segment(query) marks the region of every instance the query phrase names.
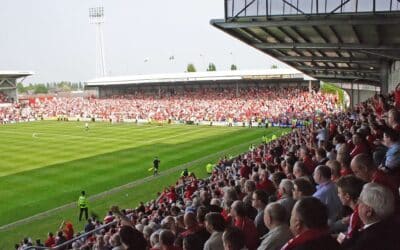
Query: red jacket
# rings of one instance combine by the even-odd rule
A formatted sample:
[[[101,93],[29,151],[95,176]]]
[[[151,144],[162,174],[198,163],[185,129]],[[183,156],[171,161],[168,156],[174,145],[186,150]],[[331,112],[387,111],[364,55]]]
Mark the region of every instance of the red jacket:
[[[369,149],[367,145],[363,143],[361,144],[355,145],[354,149],[352,150],[350,154],[351,158],[354,158],[356,155],[364,153],[368,154],[369,153]]]
[[[244,233],[245,239],[245,244],[248,249],[249,250],[256,250],[259,244],[259,239],[258,232],[253,221],[246,217],[244,218],[235,219],[234,226],[240,229]]]
[[[274,194],[275,190],[275,188],[273,182],[268,179],[265,180],[256,184],[256,188],[257,190],[261,190],[265,191],[269,194]]]

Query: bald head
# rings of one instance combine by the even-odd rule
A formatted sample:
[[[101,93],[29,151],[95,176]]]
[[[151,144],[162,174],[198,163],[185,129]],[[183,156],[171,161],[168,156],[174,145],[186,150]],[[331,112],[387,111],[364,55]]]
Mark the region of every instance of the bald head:
[[[245,217],[246,215],[246,209],[244,204],[243,201],[237,200],[238,201],[234,201],[231,208],[234,215],[240,217]]]
[[[366,154],[359,154],[352,159],[351,164],[351,168],[354,174],[358,177],[366,182],[370,182],[372,177],[372,175],[377,168],[375,165],[373,160],[370,155]]]

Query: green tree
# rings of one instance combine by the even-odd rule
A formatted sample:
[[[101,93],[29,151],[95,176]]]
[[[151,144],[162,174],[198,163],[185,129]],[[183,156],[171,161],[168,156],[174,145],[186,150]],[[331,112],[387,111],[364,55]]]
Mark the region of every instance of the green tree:
[[[48,88],[43,84],[38,84],[34,86],[34,92],[35,94],[44,93],[48,93]]]
[[[277,65],[273,64],[271,67],[271,69],[277,69],[279,67]]]
[[[230,68],[232,71],[235,70],[237,70],[237,66],[234,64],[232,64]]]
[[[320,88],[321,92],[326,93],[334,94],[338,96],[338,99],[339,105],[345,108],[345,101],[344,99],[345,91],[341,88],[331,83],[325,82],[321,82]]]
[[[27,91],[27,90],[20,81],[19,83],[18,81],[17,85],[17,89],[18,93],[26,93]]]
[[[216,67],[214,63],[209,63],[207,70],[208,71],[216,71]]]
[[[196,72],[196,68],[195,68],[194,64],[190,63],[187,65],[187,70],[185,71],[190,72]]]
[[[58,82],[57,87],[60,91],[67,92],[71,91],[71,84],[72,83],[63,81],[59,83]]]

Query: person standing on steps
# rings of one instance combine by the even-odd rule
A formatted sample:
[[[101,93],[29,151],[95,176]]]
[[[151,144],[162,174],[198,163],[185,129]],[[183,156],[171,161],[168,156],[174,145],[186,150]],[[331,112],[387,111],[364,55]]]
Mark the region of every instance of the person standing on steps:
[[[80,207],[79,221],[81,221],[83,213],[85,213],[85,220],[89,219],[88,218],[88,203],[87,199],[85,195],[85,191],[82,191],[80,197],[79,195],[78,204],[79,209]]]

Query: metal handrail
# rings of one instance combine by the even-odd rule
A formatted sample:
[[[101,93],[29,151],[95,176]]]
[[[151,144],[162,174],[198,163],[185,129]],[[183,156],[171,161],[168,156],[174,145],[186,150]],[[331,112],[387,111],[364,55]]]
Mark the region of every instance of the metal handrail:
[[[52,249],[56,250],[60,248],[68,245],[82,238],[84,238],[105,228],[112,225],[117,224],[117,221],[113,221],[111,222],[103,225],[88,232],[86,232],[80,235],[61,244],[53,247],[47,247],[31,246],[27,248],[24,249],[27,250],[31,249],[31,250],[35,249],[39,250]]]

